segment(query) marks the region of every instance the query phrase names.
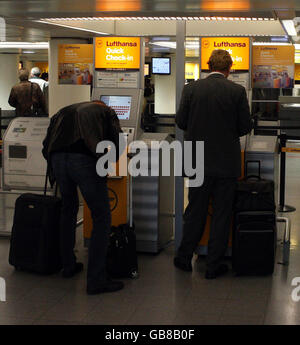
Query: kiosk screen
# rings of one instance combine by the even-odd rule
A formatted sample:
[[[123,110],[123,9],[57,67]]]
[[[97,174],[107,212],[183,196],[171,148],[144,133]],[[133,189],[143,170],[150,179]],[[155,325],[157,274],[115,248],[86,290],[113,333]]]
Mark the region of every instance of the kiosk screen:
[[[25,146],[13,145],[9,145],[9,158],[10,158],[26,159],[27,157],[27,147]]]
[[[103,102],[108,106],[115,110],[116,113],[120,121],[121,120],[129,120],[130,116],[130,112],[131,106],[132,97],[130,96],[101,96],[100,99]]]

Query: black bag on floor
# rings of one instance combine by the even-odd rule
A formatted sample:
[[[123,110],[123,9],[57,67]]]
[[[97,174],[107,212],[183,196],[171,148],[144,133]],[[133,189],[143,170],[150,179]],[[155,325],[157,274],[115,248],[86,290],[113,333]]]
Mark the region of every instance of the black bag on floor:
[[[254,161],[258,163],[259,168],[259,172],[257,176],[251,175],[252,176],[247,176],[238,182],[237,185],[235,205],[235,212],[254,211],[273,211],[274,213],[276,207],[275,202],[274,183],[272,180],[262,179],[260,175],[260,161]],[[246,168],[248,163],[252,163],[253,161],[246,162]]]
[[[24,270],[42,274],[51,274],[57,272],[62,268],[60,252],[60,232],[59,227],[61,208],[61,199],[55,196],[39,195],[40,194],[25,193],[18,197],[15,204],[15,211],[10,243],[9,262],[12,265],[18,270]],[[46,180],[45,192],[46,191],[47,179]]]
[[[254,211],[250,212],[240,212],[235,215],[235,228],[233,240],[233,253],[232,251],[233,269],[237,275],[262,275],[273,274],[274,268],[277,240],[276,223],[276,213],[269,211]]]
[[[138,278],[138,264],[136,250],[136,236],[133,228],[126,224],[122,224],[116,227],[111,227],[110,241],[108,250],[107,261],[107,271],[110,276],[114,278]]]

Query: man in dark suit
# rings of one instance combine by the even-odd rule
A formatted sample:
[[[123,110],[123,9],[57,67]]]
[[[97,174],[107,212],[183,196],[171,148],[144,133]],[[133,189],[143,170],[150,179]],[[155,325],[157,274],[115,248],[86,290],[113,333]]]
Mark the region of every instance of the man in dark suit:
[[[206,278],[213,279],[229,270],[227,265],[220,263],[226,251],[229,237],[236,182],[241,173],[241,156],[240,137],[251,131],[252,125],[245,88],[227,79],[232,65],[231,55],[226,50],[215,50],[210,57],[208,64],[211,72],[207,78],[190,83],[184,87],[180,106],[176,116],[176,125],[185,131],[185,140],[194,143],[198,141],[204,141],[204,181],[201,187],[189,187],[189,203],[184,214],[184,220],[183,237],[174,261],[176,267],[186,271],[192,271],[191,261],[195,250],[204,232],[210,197],[212,201],[213,211],[208,248]],[[193,163],[197,159],[202,159],[193,153]]]

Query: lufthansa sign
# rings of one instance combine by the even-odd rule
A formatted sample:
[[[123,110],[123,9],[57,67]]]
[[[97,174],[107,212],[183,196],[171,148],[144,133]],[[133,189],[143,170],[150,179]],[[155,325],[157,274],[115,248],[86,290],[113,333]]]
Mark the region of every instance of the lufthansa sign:
[[[237,70],[249,70],[249,46],[250,42],[249,38],[241,37],[206,37],[201,39],[201,70],[208,70],[209,68],[207,63],[211,54],[213,50],[219,49],[223,49],[228,51],[232,57],[233,63],[232,69]]]
[[[95,39],[95,69],[116,70],[136,70],[140,68],[140,38],[136,37],[99,37]]]

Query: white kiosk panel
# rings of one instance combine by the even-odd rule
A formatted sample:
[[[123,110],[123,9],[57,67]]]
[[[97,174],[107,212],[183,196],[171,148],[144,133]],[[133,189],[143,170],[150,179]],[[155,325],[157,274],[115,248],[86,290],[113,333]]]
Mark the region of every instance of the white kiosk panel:
[[[43,190],[44,186],[47,162],[42,155],[42,143],[45,137],[50,122],[50,118],[21,117],[13,119],[4,135],[3,142],[3,153],[2,157],[3,161],[3,189],[7,190],[16,189]]]

